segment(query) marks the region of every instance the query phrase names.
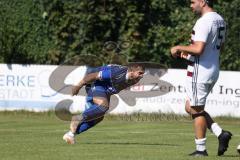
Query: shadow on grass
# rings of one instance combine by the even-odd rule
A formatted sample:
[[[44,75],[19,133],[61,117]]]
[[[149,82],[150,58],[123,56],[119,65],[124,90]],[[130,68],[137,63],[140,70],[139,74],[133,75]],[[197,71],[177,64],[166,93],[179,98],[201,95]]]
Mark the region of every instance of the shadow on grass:
[[[235,158],[233,157],[238,158],[240,159],[240,155],[222,155],[224,156],[220,156],[224,158],[225,157],[232,157]]]
[[[139,145],[154,146],[169,146],[178,147],[182,145],[175,144],[171,144],[155,143],[147,143],[131,142],[91,142],[93,143],[89,142],[85,142],[84,144],[97,145]]]

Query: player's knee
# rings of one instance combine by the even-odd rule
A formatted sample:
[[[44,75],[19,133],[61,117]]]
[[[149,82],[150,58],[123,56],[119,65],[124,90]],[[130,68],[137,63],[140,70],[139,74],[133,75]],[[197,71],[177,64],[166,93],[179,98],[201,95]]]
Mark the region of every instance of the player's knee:
[[[204,111],[204,105],[200,105],[202,106],[191,106],[190,109],[191,107],[191,112],[192,114],[199,113]]]
[[[202,112],[196,112],[192,114],[192,119],[194,119],[198,117],[206,117],[206,112],[204,111],[200,111]]]
[[[103,97],[93,97],[93,102],[98,105],[101,106],[103,106],[107,108],[109,107],[109,103],[107,99]]]
[[[187,110],[188,108],[188,113],[190,113],[192,117],[192,119],[194,119],[198,117],[203,116],[205,117],[206,116],[206,112],[204,110],[204,105],[202,106],[190,106],[190,102],[189,105],[185,105],[188,106]]]
[[[98,119],[104,116],[107,111],[109,108],[107,107],[95,104],[92,104],[92,106],[83,112],[82,117],[83,117],[83,121],[89,121]]]
[[[201,116],[205,117],[205,116],[204,112],[198,112],[200,113],[196,113],[192,114],[192,119],[195,119],[199,117],[203,117]]]

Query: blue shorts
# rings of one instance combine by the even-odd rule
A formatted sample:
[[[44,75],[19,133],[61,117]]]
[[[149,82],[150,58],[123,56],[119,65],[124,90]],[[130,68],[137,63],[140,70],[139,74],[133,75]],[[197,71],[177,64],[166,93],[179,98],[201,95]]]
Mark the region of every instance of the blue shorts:
[[[108,94],[104,86],[97,86],[91,85],[93,86],[86,86],[86,94],[87,92],[86,102],[85,109],[90,108],[92,106],[93,102],[93,97],[100,97],[105,98],[109,101],[107,102],[110,102],[110,94]]]

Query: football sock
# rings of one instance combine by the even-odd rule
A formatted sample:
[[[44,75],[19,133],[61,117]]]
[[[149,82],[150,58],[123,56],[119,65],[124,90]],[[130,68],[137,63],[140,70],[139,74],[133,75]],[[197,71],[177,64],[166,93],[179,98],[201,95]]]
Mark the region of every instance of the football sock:
[[[104,115],[108,109],[107,107],[99,106],[101,105],[92,104],[90,108],[86,109],[82,114],[83,118],[82,122],[78,125],[77,129],[76,134],[79,134],[85,131],[94,126],[98,123],[103,120]]]
[[[94,119],[93,121],[86,122],[82,122],[78,127],[76,133],[77,134],[79,134],[87,130],[97,124],[94,123]]]
[[[211,130],[217,137],[222,133],[222,129],[217,123],[213,123],[211,126]]]
[[[207,128],[211,130],[211,127],[214,122],[210,115],[205,111],[203,113],[207,123]]]
[[[74,133],[72,131],[68,131],[67,133],[69,136],[74,137]]]
[[[79,124],[77,129],[76,134],[79,134],[91,128],[103,120],[103,116],[102,118],[98,118],[98,119],[86,122],[81,122],[83,123]]]
[[[198,151],[202,151],[206,150],[206,138],[202,138],[204,139],[195,139],[196,149]]]
[[[218,137],[222,132],[222,128],[216,123],[215,123],[209,114],[205,111],[203,112],[205,112],[205,116],[207,124],[208,129],[210,129],[212,133]]]

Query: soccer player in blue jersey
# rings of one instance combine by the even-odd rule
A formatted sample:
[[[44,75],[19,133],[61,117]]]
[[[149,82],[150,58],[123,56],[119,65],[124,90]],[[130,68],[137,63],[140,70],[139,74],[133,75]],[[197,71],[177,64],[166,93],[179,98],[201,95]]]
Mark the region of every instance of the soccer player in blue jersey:
[[[75,144],[75,136],[89,129],[94,126],[98,123],[102,121],[106,112],[109,108],[110,98],[111,95],[119,93],[122,90],[135,84],[139,82],[143,76],[145,71],[145,67],[138,63],[132,63],[127,66],[115,65],[110,65],[104,66],[94,69],[90,73],[86,74],[84,78],[77,85],[73,87],[72,92],[72,96],[76,95],[84,85],[86,90],[87,94],[86,102],[87,108],[81,115],[77,115],[73,116],[70,126],[70,131],[63,135],[63,139],[69,144]]]

